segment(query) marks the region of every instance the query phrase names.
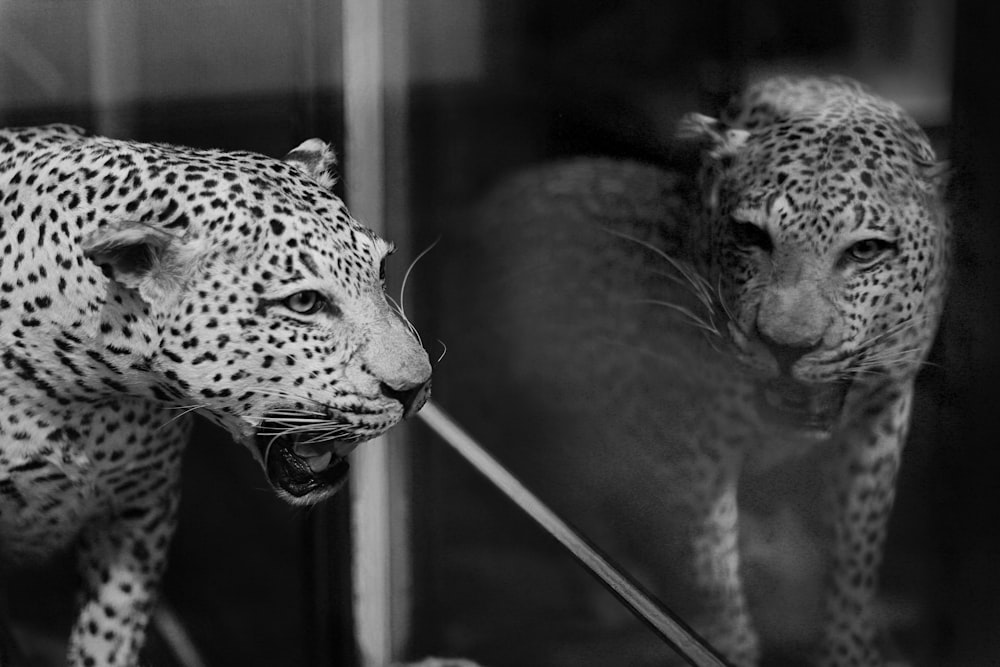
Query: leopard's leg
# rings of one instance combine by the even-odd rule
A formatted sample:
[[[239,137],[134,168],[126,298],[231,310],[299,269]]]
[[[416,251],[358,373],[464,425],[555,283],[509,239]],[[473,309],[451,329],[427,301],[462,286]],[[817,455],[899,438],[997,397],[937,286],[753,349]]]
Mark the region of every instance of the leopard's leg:
[[[171,421],[171,414],[155,416],[142,427],[136,422],[121,425],[114,435],[118,444],[128,448],[126,456],[134,456],[129,464],[110,470],[100,484],[108,490],[107,513],[90,524],[82,532],[78,548],[78,565],[82,581],[78,615],[71,632],[67,663],[73,667],[129,667],[137,665],[160,579],[165,565],[168,545],[174,530],[179,499],[179,471],[181,455],[189,432],[187,420]]]
[[[697,481],[690,499],[691,545],[693,549],[694,577],[702,608],[706,613],[704,622],[695,621],[695,626],[702,636],[735,667],[750,667],[758,664],[760,653],[759,639],[752,623],[740,571],[739,537],[737,493],[740,458],[730,450],[699,457],[690,479]]]
[[[835,486],[831,495],[832,522],[834,545],[832,569],[825,601],[826,619],[817,663],[823,667],[877,667],[885,664],[877,645],[878,630],[873,611],[880,563],[895,491],[895,484],[903,446],[907,432],[912,390],[912,382],[903,387],[884,387],[865,400],[865,404],[882,404],[883,408],[849,430],[833,476]]]

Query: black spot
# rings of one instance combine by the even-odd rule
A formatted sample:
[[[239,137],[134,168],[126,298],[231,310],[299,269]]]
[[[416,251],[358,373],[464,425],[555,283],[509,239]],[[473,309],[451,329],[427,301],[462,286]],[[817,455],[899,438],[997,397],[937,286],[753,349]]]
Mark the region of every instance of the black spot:
[[[149,508],[139,507],[132,507],[122,511],[120,515],[123,519],[134,520],[145,518],[149,512]]]
[[[136,543],[133,549],[133,556],[140,562],[148,562],[150,557],[150,553],[148,548],[143,541],[139,540]]]
[[[127,386],[109,377],[102,377],[101,379],[102,383],[113,390],[117,392],[124,393],[128,393],[129,390]]]
[[[176,363],[183,363],[184,359],[180,356],[173,352],[168,349],[164,348],[161,352],[166,357]]]

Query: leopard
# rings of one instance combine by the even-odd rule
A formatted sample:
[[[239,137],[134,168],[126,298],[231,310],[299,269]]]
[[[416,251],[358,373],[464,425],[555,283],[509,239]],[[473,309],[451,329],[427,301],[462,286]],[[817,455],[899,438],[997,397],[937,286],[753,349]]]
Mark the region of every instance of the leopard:
[[[481,433],[509,466],[683,619],[728,665],[809,664],[825,667],[877,667],[903,660],[877,613],[879,571],[919,372],[926,367],[944,307],[951,256],[951,226],[946,199],[948,165],[935,155],[927,135],[902,108],[852,79],[834,76],[782,76],[754,82],[716,114],[686,113],[677,124],[677,145],[690,152],[692,166],[683,168],[601,156],[571,157],[522,169],[488,191],[453,241],[476,252],[441,281],[467,285],[449,334],[451,365],[443,382],[464,388],[438,400]],[[463,371],[463,330],[488,341],[468,351],[468,359],[516,419],[494,419]],[[665,664],[660,652],[629,664]]]
[[[78,601],[67,649],[67,664],[77,667],[138,665],[177,517],[181,461],[196,414],[217,425],[249,451],[278,497],[295,505],[312,505],[334,495],[348,480],[349,452],[420,410],[430,393],[431,366],[414,328],[385,292],[386,260],[395,247],[353,217],[335,191],[337,157],[326,141],[310,138],[279,159],[253,153],[96,137],[75,126],[56,124],[0,130],[0,556],[9,569],[72,551],[79,571]]]

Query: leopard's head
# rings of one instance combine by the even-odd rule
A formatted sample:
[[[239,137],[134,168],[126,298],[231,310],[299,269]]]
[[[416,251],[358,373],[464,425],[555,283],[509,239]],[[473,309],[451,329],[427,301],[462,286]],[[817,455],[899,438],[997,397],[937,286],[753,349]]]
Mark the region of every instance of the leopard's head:
[[[129,159],[143,170],[146,199],[136,208],[134,217],[106,222],[84,237],[85,254],[106,271],[110,299],[136,299],[135,312],[157,326],[138,370],[156,379],[151,389],[155,397],[178,406],[191,406],[247,444],[280,496],[294,503],[312,503],[334,493],[346,479],[346,455],[358,444],[381,434],[421,407],[429,394],[431,367],[414,330],[384,292],[385,262],[393,247],[355,220],[329,186],[333,154],[323,142],[310,139],[280,161],[253,154],[136,145]],[[108,143],[104,150],[122,151],[119,143]]]
[[[872,95],[856,83],[842,79],[776,79],[754,86],[724,121],[692,113],[681,122],[684,136],[695,138],[705,146],[701,182],[703,217],[697,225],[697,244],[706,281],[715,287],[728,343],[759,384],[758,414],[823,436],[842,418],[849,391],[913,376],[929,350],[941,312],[948,261],[949,222],[943,204],[943,172],[922,130],[896,105]]]

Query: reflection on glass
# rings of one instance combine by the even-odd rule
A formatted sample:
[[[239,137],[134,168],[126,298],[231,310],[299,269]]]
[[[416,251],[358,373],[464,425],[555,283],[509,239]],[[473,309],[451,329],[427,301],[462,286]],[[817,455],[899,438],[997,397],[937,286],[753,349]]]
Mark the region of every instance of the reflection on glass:
[[[765,443],[774,434],[713,432],[707,425],[735,407],[729,391],[744,381],[738,364],[707,303],[732,286],[687,275],[671,259],[685,256],[698,151],[674,139],[676,124],[685,111],[718,112],[747,79],[783,72],[844,73],[866,81],[887,97],[899,100],[927,129],[939,152],[948,120],[948,8],[928,1],[905,21],[887,3],[858,12],[844,3],[763,13],[733,6],[715,12],[695,3],[615,6],[550,3],[453,4],[449,25],[462,25],[460,46],[436,39],[439,15],[411,6],[412,61],[428,65],[411,78],[411,180],[417,249],[441,237],[427,264],[415,270],[426,341],[440,337],[449,351],[436,370],[435,398],[534,490],[691,623],[719,644],[727,641],[711,619],[749,605],[767,657],[776,664],[797,664],[822,635],[824,589],[831,562],[822,510],[837,447],[787,445],[796,453],[777,466],[761,461],[744,469],[739,489],[691,504],[690,489],[717,486],[735,460],[694,465],[692,455],[728,438]],[[416,532],[427,544],[418,561],[416,641],[439,653],[461,654],[499,665],[671,664],[672,654],[583,573],[555,544],[449,453],[432,448],[416,471]],[[919,498],[904,493],[888,541],[878,622],[900,647],[887,648],[931,665],[940,646],[927,639],[941,630],[931,601],[938,585],[926,576],[942,565]],[[718,543],[742,558],[720,559],[718,582],[744,577],[746,600],[733,600],[728,589],[709,596],[691,559],[711,524],[738,520],[740,529]],[[944,376],[931,365],[921,374],[910,444],[915,465],[902,471],[902,489],[925,483],[921,446],[935,438],[933,406]],[[810,394],[796,384],[785,396],[811,408],[840,405],[838,392]],[[453,77],[432,65],[447,58],[469,66]],[[759,243],[746,228],[743,246]]]

